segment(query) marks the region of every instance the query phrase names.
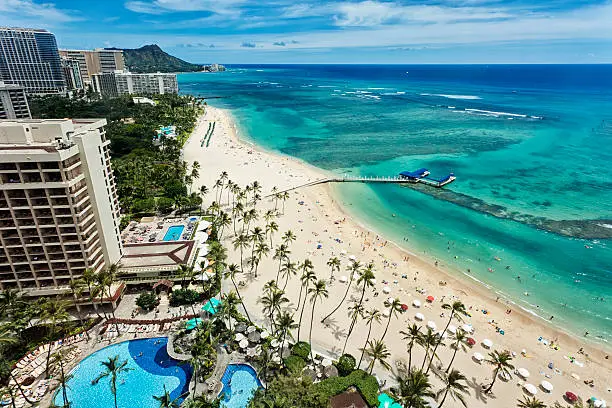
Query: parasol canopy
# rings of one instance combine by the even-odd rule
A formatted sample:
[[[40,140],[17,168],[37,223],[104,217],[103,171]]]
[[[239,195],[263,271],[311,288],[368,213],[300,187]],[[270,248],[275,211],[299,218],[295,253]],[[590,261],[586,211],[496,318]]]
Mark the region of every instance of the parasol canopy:
[[[522,378],[527,379],[530,375],[529,371],[525,368],[522,368],[522,367],[517,370],[518,376],[519,374]]]
[[[419,300],[415,299],[414,301],[413,299],[413,303],[412,301],[413,306],[418,308],[421,307],[421,302]]]
[[[433,321],[428,321],[427,323],[427,327],[433,330],[436,330],[437,327],[435,322]]]
[[[451,333],[451,334],[455,334],[457,330],[457,328],[453,325],[449,325],[447,329],[447,331]]]
[[[470,347],[475,345],[476,343],[475,339],[474,339],[470,337],[467,340],[467,342]]]
[[[385,294],[389,294],[391,291],[391,289],[387,286],[386,285],[383,289],[383,291]]]
[[[238,343],[239,342],[245,338],[245,336],[241,333],[236,333],[235,335],[235,339]]]
[[[541,385],[542,389],[543,389],[547,392],[552,392],[553,388],[554,389],[553,385],[549,382],[545,380],[543,381],[542,381],[540,385]]]
[[[484,357],[481,353],[477,352],[476,351],[473,355],[474,361],[475,359],[478,363],[479,362],[483,361]]]
[[[578,401],[578,396],[572,392],[571,391],[567,391],[565,394],[566,399],[570,402],[573,403]]]
[[[537,389],[533,384],[527,383],[523,386],[523,388],[528,394],[532,395],[536,395],[538,391],[537,390]]]
[[[346,283],[348,279],[345,275],[342,275],[339,279],[340,282],[342,283]]]
[[[486,348],[491,348],[493,346],[493,342],[489,339],[485,339],[482,341],[482,345]]]
[[[431,303],[432,302],[436,299],[432,296],[430,295],[428,296],[427,296],[426,300]]]
[[[245,338],[239,342],[239,347],[243,349],[247,348],[249,345],[249,341]]]
[[[420,320],[418,321],[423,321],[425,317],[424,316],[422,313],[416,313],[415,315],[415,319]]]
[[[404,304],[401,304],[401,310],[403,311],[407,311],[408,309],[408,305]]]
[[[470,324],[463,324],[462,327],[463,330],[468,333],[473,333],[474,329],[473,328]]]
[[[201,309],[205,311],[212,315],[215,315],[219,310],[219,306],[221,305],[221,301],[215,298],[211,298]]]
[[[197,326],[202,324],[202,319],[198,318],[192,318],[185,323],[185,328],[188,330],[192,330],[196,328]]]

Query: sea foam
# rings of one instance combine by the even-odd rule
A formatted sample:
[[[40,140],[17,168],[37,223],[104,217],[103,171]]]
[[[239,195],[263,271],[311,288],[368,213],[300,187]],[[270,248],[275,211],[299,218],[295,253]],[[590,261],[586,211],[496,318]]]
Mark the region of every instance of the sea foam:
[[[478,100],[482,99],[481,97],[472,95],[460,95],[442,94],[438,94],[422,93],[419,95],[424,96],[433,96],[446,98],[450,99],[469,100]]]

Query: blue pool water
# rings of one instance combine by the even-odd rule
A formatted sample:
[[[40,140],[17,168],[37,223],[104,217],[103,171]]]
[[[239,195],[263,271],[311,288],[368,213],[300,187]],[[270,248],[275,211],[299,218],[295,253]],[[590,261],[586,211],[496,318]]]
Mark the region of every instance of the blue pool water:
[[[263,387],[254,369],[248,365],[244,364],[229,364],[222,377],[223,388],[221,394],[223,397],[221,404],[222,407],[233,408],[246,408],[253,394],[257,389]]]
[[[152,397],[163,395],[165,386],[173,399],[188,391],[192,370],[188,364],[181,364],[177,361],[170,358],[166,351],[167,338],[154,338],[122,342],[102,349],[85,358],[72,372],[72,376],[67,383],[67,395],[72,408],[113,408],[113,396],[110,389],[110,381],[108,377],[101,379],[95,386],[91,383],[103,370],[101,362],[118,355],[121,361],[127,360],[130,371],[119,375],[117,383],[117,399],[119,408],[158,408],[160,403]],[[63,406],[62,391],[60,387],[54,399],[54,404]]]
[[[163,241],[176,241],[180,239],[182,234],[185,227],[184,225],[174,225],[176,226],[171,226],[166,233],[163,238]]]

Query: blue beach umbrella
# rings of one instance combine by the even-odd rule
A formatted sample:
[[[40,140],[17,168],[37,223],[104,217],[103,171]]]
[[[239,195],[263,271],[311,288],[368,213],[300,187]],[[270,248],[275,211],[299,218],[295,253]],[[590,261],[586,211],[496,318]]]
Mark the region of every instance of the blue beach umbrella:
[[[192,318],[186,322],[185,327],[188,330],[192,330],[202,323],[203,322],[202,319],[198,318]]]
[[[206,311],[212,315],[214,315],[218,312],[221,301],[215,298],[211,298],[202,308],[202,310]]]

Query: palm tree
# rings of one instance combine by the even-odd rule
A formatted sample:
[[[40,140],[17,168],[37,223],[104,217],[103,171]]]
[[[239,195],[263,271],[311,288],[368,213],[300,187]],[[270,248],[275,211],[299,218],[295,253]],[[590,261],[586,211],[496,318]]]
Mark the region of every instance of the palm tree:
[[[423,334],[421,338],[416,340],[419,345],[425,349],[425,355],[420,369],[423,370],[428,359],[430,355],[428,351],[433,350],[438,341],[438,335],[434,332],[428,326],[427,332]]]
[[[362,285],[362,291],[360,299],[358,304],[362,305],[365,294],[366,289],[374,287],[375,281],[375,275],[373,270],[374,266],[371,262],[364,269],[359,276],[357,280],[357,286]]]
[[[463,351],[467,351],[467,347],[466,344],[468,336],[467,336],[466,332],[459,328],[456,331],[454,335],[454,341],[452,347],[454,350],[453,355],[445,372],[448,373],[454,361],[455,357],[460,347]]]
[[[349,307],[349,316],[351,320],[349,328],[346,336],[345,341],[341,355],[344,355],[348,340],[352,333],[356,324],[357,318],[363,315],[364,310],[363,306],[359,303],[355,302],[352,306]]]
[[[237,234],[236,226],[236,222],[239,217],[239,215],[243,213],[244,209],[243,204],[239,201],[235,203],[236,204],[232,207],[232,211],[233,227],[235,237]]]
[[[218,240],[221,242],[224,231],[224,229],[230,225],[231,225],[232,221],[231,217],[226,213],[224,211],[220,211],[219,215],[215,219],[218,232]]]
[[[67,382],[73,375],[66,375],[64,368],[64,362],[68,354],[76,348],[74,346],[69,348],[64,347],[55,353],[52,358],[51,364],[54,366],[59,366],[60,370],[60,374],[59,379],[62,389],[63,408],[69,408],[71,404],[68,399],[67,392]]]
[[[84,324],[82,314],[77,302],[80,297],[82,296],[84,289],[80,280],[70,280],[69,285],[73,300],[73,305],[77,311],[77,315],[80,325],[83,329],[87,339],[89,341],[90,337],[87,328]]]
[[[348,295],[355,275],[360,271],[361,265],[359,261],[353,261],[350,266],[347,267],[347,271],[349,271],[350,275],[349,281],[344,295],[340,302],[333,311],[321,320],[321,323],[323,323],[337,311],[341,306]]]
[[[276,322],[276,335],[280,340],[281,338],[280,347],[283,346],[288,336],[292,341],[293,339],[292,331],[298,327],[298,326],[294,319],[294,315],[287,311],[278,314]]]
[[[269,235],[270,244],[270,247],[274,246],[273,245],[273,234],[278,231],[279,227],[277,223],[274,221],[272,221],[266,224],[265,232]]]
[[[310,260],[309,259],[305,259],[299,266],[298,268],[302,271],[302,274],[300,278],[302,284],[299,295],[297,305],[298,310],[301,304],[302,296],[304,285],[306,283],[305,279],[307,279],[307,275],[313,271],[314,270],[314,266]],[[303,294],[306,295],[306,293]]]
[[[291,262],[289,262],[288,258],[282,266],[281,271],[281,275],[285,278],[285,282],[283,287],[283,291],[286,289],[289,279],[297,274],[297,267],[295,263]]]
[[[327,266],[329,266],[331,270],[330,277],[330,281],[333,279],[334,275],[334,271],[335,271],[339,272],[341,264],[341,261],[336,257],[331,257],[327,262]]]
[[[301,329],[303,314],[305,309],[308,291],[309,289],[309,284],[317,282],[317,277],[312,269],[307,269],[303,268],[303,273],[301,277],[301,289],[304,289],[304,301],[300,312],[300,316],[298,326],[298,334],[297,338],[300,342],[300,337]]]
[[[98,273],[98,284],[100,285],[102,292],[106,289],[110,303],[111,309],[111,313],[118,336],[120,333],[119,327],[115,314],[116,305],[113,299],[113,295],[111,292],[113,284],[116,280],[119,267],[118,264],[112,264],[102,271]]]
[[[282,237],[283,243],[288,246],[291,242],[295,241],[297,238],[294,233],[290,230],[289,230],[285,232],[285,233]]]
[[[391,356],[385,344],[381,340],[377,340],[373,341],[371,340],[367,344],[369,345],[361,349],[370,359],[370,362],[368,366],[368,371],[371,376],[374,366],[377,361],[386,369],[390,369],[390,365],[386,360]]]
[[[288,198],[289,200],[289,193],[286,191],[279,193],[280,194],[279,196],[282,201],[282,212],[284,215],[285,203],[285,202]]]
[[[249,246],[249,241],[248,236],[243,233],[241,233],[235,238],[233,242],[234,250],[239,249],[240,251],[240,256],[241,262],[240,266],[242,269],[244,265],[243,254],[243,250]]]
[[[262,297],[261,302],[264,307],[264,313],[269,317],[270,323],[272,327],[272,332],[276,331],[275,326],[275,321],[274,316],[275,312],[280,314],[282,304],[289,302],[289,299],[284,296],[284,292],[278,288],[273,280],[267,283],[264,289],[265,295]]]
[[[408,367],[409,373],[412,369],[412,353],[414,345],[419,343],[422,337],[422,332],[420,331],[421,327],[413,323],[411,326],[408,326],[407,331],[400,331],[400,334],[404,335],[403,339],[408,341],[407,347],[409,356]]]
[[[380,323],[380,318],[381,314],[380,311],[374,308],[366,312],[364,318],[368,327],[368,332],[365,343],[364,348],[360,349],[362,350],[361,355],[357,367],[359,370],[364,354],[363,350],[367,345],[370,339],[371,334],[372,326],[375,321]]]
[[[326,284],[324,280],[318,280],[313,287],[308,290],[308,294],[310,295],[310,300],[312,304],[311,317],[310,327],[309,334],[309,342],[312,346],[312,331],[314,319],[315,307],[317,299],[322,299],[328,297],[328,292],[326,288]],[[311,346],[311,361],[314,361],[313,351]]]
[[[389,313],[389,314],[385,330],[381,338],[381,341],[385,338],[392,318],[397,316],[398,313],[402,310],[401,307],[401,301],[397,298],[395,298],[390,304],[388,309]]]
[[[83,273],[80,280],[87,286],[88,290],[88,297],[89,301],[94,307],[96,313],[99,318],[102,317],[99,312],[97,305],[94,302],[95,297],[98,295],[97,291],[96,280],[97,282],[96,273],[92,268],[87,268]]]
[[[466,378],[460,371],[454,369],[449,373],[445,373],[442,377],[444,385],[436,394],[436,399],[442,398],[437,408],[442,408],[449,393],[453,400],[459,401],[464,407],[467,407],[465,400],[464,394],[468,394],[467,384],[465,384]]]
[[[200,209],[200,214],[204,213],[203,212],[203,204],[205,196],[208,194],[208,189],[205,185],[201,185],[199,190],[199,194],[202,199],[202,203]]]
[[[160,402],[159,408],[180,408],[179,400],[183,399],[189,394],[188,392],[184,393],[173,399],[171,397],[170,392],[166,388],[165,383],[163,386],[164,390],[164,394],[160,396],[152,396],[155,400]]]
[[[534,397],[528,398],[530,397],[525,396],[523,400],[519,400],[517,404],[517,408],[546,408],[546,406],[543,402],[539,400]]]
[[[252,322],[248,313],[247,309],[245,305],[242,297],[238,289],[238,286],[235,279],[237,274],[241,272],[237,264],[230,264],[227,268],[224,274],[224,279],[230,279],[235,289],[237,295],[242,305],[245,312],[247,318],[252,325]]]
[[[447,330],[453,318],[455,318],[462,323],[463,320],[463,316],[467,316],[467,312],[464,304],[460,301],[455,301],[451,304],[444,303],[441,307],[446,310],[450,310],[450,315],[447,323],[442,333],[446,333]],[[432,355],[435,355],[438,347],[438,343],[434,348]],[[439,341],[442,342],[442,336],[440,336]],[[430,364],[432,363],[430,360]]]
[[[291,252],[286,244],[279,244],[275,250],[275,253],[273,257],[274,260],[278,260],[279,262],[276,280],[278,282],[279,277],[281,270],[281,266],[283,261],[288,260],[288,256]]]
[[[189,285],[190,281],[193,276],[194,272],[194,268],[185,264],[179,264],[178,268],[176,273],[181,277],[181,288],[185,288]],[[190,279],[189,280],[186,285],[186,282],[185,284],[186,279]]]
[[[69,306],[69,302],[59,299],[48,299],[50,298],[44,300],[41,306],[41,311],[40,320],[47,325],[49,332],[49,340],[51,341],[55,340],[57,329],[60,324],[68,320],[69,316],[67,309]],[[51,347],[49,347],[46,359],[45,375],[48,379],[49,374],[51,351]]]
[[[128,360],[119,361],[119,356],[117,355],[113,357],[109,357],[107,361],[102,361],[101,364],[104,368],[102,372],[92,381],[92,385],[97,385],[102,378],[110,377],[110,381],[111,391],[113,395],[114,399],[114,404],[115,408],[118,408],[117,399],[117,380],[120,375],[128,372],[132,370],[132,368],[126,366],[128,365]]]
[[[512,358],[511,354],[507,351],[500,352],[496,350],[488,354],[489,358],[484,361],[494,366],[493,381],[485,391],[485,393],[489,393],[492,389],[500,372],[504,375],[509,376],[510,374],[510,370],[514,370],[514,366],[510,362]]]
[[[396,376],[396,381],[398,384],[397,392],[393,393],[393,396],[398,403],[407,408],[426,408],[430,406],[424,398],[434,398],[435,395],[431,388],[428,375],[421,370],[413,369],[405,375],[401,374]]]
[[[258,266],[263,256],[267,256],[270,252],[270,248],[268,247],[267,243],[263,242],[258,242],[256,245],[255,250],[253,254],[256,260],[255,264],[254,273],[255,279],[257,276]]]

